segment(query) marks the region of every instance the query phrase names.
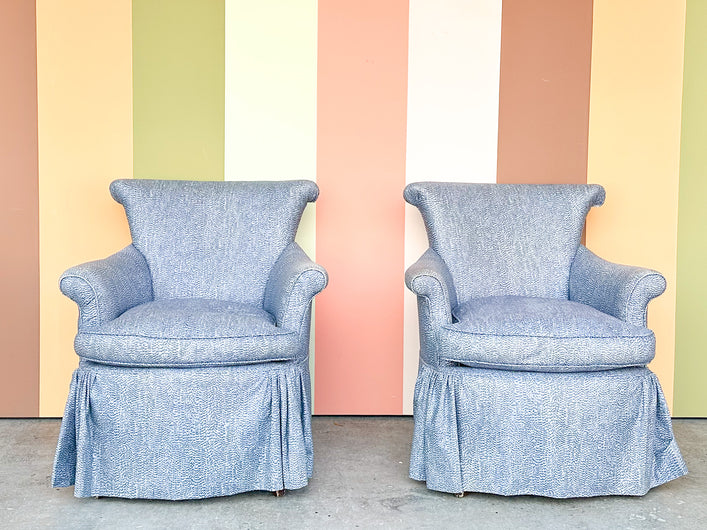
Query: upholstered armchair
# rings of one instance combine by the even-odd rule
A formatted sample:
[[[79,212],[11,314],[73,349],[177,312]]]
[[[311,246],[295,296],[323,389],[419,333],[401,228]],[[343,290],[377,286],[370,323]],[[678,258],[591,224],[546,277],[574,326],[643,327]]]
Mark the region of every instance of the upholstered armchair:
[[[655,336],[646,326],[647,303],[665,290],[665,279],[656,271],[605,262],[579,243],[588,209],[603,204],[605,192],[599,185],[517,185],[426,183],[408,184],[403,197],[421,211],[429,239],[429,249],[406,271],[406,285],[417,295],[420,333],[420,364],[414,399],[414,434],[409,476],[425,482],[429,489],[459,494],[470,491],[509,495],[527,494],[554,497],[579,497],[603,495],[643,495],[651,488],[687,473],[672,433],[670,415],[657,377],[645,366],[655,355]]]
[[[79,306],[78,332],[74,346],[81,363],[73,376],[58,443],[52,481],[54,486],[75,485],[75,496],[186,499],[229,495],[250,490],[279,491],[304,487],[312,473],[312,442],[308,351],[311,299],[327,285],[325,270],[311,261],[294,240],[305,205],[316,200],[319,188],[311,181],[253,182],[202,182],[143,180],[117,180],[110,185],[111,195],[125,208],[133,243],[110,257],[71,268],[62,275],[59,288]]]

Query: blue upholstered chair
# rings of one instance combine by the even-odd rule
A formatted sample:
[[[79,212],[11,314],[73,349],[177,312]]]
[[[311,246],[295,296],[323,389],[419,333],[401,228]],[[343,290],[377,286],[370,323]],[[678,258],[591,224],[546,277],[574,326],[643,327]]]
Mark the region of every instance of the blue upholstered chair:
[[[405,199],[421,211],[431,246],[406,273],[406,285],[417,295],[420,327],[420,365],[414,400],[415,428],[409,476],[426,483],[429,489],[460,494],[470,491],[509,495],[529,494],[556,497],[645,494],[648,489],[687,473],[673,435],[669,413],[658,380],[646,365],[655,355],[655,336],[646,326],[647,303],[665,290],[665,279],[656,271],[605,262],[579,243],[588,209],[604,202],[604,189],[597,185],[520,185],[421,183],[407,185]]]
[[[74,344],[81,361],[73,376],[59,440],[52,481],[54,486],[75,485],[75,496],[183,499],[229,495],[250,490],[279,491],[304,487],[312,473],[312,449],[308,351],[311,299],[327,285],[325,270],[311,261],[293,240],[305,205],[317,199],[318,187],[310,181],[257,182],[199,182],[119,179],[111,184],[112,197],[124,206],[134,243],[110,257],[71,268],[60,277],[61,291],[79,305],[78,333]]]

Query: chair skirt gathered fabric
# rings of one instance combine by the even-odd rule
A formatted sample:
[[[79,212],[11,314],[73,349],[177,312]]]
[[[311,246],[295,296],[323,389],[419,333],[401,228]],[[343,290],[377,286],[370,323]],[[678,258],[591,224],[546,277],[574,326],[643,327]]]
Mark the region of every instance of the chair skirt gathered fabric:
[[[451,366],[435,368],[421,361],[415,392],[415,426],[410,468],[410,478],[425,481],[429,489],[454,493],[468,491],[510,495],[537,495],[560,498],[608,495],[643,495],[651,488],[685,474],[687,470],[673,436],[669,411],[657,377],[644,367],[591,372],[559,373],[527,372]]]
[[[311,476],[313,463],[311,428],[310,380],[307,359],[300,362],[277,362],[226,367],[170,368],[131,368],[110,366],[82,360],[73,376],[57,449],[52,480],[54,488],[75,484],[75,497],[97,496],[163,499],[190,499],[223,496],[254,490],[276,491],[304,487]]]

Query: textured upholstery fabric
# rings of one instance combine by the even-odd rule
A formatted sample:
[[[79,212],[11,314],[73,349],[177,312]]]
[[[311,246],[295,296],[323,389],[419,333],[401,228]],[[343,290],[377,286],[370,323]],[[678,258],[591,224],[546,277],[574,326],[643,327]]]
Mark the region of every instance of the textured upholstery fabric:
[[[446,263],[454,283],[458,299],[462,302],[474,297],[511,295],[568,298],[570,267],[578,247],[586,214],[592,206],[601,205],[604,200],[604,189],[597,185],[514,185],[419,182],[408,185],[405,190],[405,200],[420,209],[427,230],[430,245]]]
[[[268,280],[264,297],[264,307],[270,314],[274,315],[276,324],[285,329],[301,332],[305,317],[309,309],[311,299],[326,286],[328,278],[324,269],[310,260],[298,244],[293,242],[285,248],[273,267]]]
[[[70,268],[61,276],[60,287],[62,292],[79,305],[79,329],[89,329],[110,321],[134,306],[152,300],[152,288],[150,275],[145,258],[131,245],[105,259],[90,262]]]
[[[453,282],[446,265],[433,249],[428,249],[413,265],[408,268],[405,274],[406,285],[417,295],[418,309],[420,325],[420,359],[437,366],[441,361],[439,357],[441,344],[437,337],[442,325],[452,323],[452,307],[456,305],[456,293]]]
[[[304,353],[300,351],[301,343],[296,332],[275,326],[273,317],[265,310],[241,303],[199,299],[174,299],[149,302],[130,309],[114,320],[92,330],[78,333],[75,342],[75,348],[78,355],[91,361],[128,366],[200,366],[233,365],[257,362],[295,359]]]
[[[554,372],[603,370],[631,366],[643,366],[652,360],[655,350],[655,336],[649,329],[629,324],[586,305],[566,300],[527,297],[506,296],[473,299],[455,308],[453,314],[458,322],[443,326],[441,337],[450,347],[442,356],[445,360],[478,367]]]
[[[56,453],[52,483],[55,488],[74,484],[76,497],[101,496],[165,499],[190,499],[229,495],[252,490],[276,491],[304,487],[312,474],[313,458],[311,431],[310,384],[307,362],[278,363],[233,367],[178,369],[150,368],[123,368],[82,361],[73,377]]]
[[[75,496],[105,496],[169,499],[189,499],[233,494],[245,491],[303,488],[312,472],[311,407],[308,355],[312,298],[326,286],[328,276],[293,241],[306,202],[315,200],[319,189],[309,181],[246,182],[122,181],[110,185],[114,198],[125,206],[134,244],[108,258],[71,268],[60,279],[61,290],[79,305],[80,315],[75,348],[82,361],[73,377],[58,444],[52,482],[55,487],[75,484]]]
[[[146,258],[151,274],[155,300],[174,298],[205,298],[235,301],[261,305],[268,276],[276,260],[286,246],[293,240],[306,203],[316,200],[319,188],[311,181],[253,182],[202,182],[143,180],[113,181],[110,189],[114,198],[124,206],[129,223],[134,245]]]
[[[448,492],[477,491],[508,495],[528,494],[561,497],[612,495],[637,495],[688,472],[672,435],[670,416],[658,380],[644,365],[654,357],[654,334],[644,326],[647,303],[664,290],[664,279],[657,272],[605,262],[578,244],[587,209],[603,202],[604,192],[600,186],[495,185],[415,183],[406,187],[405,199],[420,208],[432,247],[406,272],[406,285],[417,295],[420,333],[420,368],[414,398],[415,427],[409,476],[426,482],[428,488]]]
[[[435,368],[422,363],[415,391],[415,427],[410,468],[410,478],[426,481],[428,488],[444,492],[478,491],[503,495],[539,495],[559,498],[610,495],[643,495],[651,488],[685,474],[687,470],[673,436],[669,412],[656,376],[644,367],[586,373],[547,373],[477,369],[462,367]]]
[[[647,309],[649,301],[663,293],[666,287],[666,281],[660,273],[649,269],[612,263],[601,259],[583,246],[580,246],[572,265],[570,277],[570,299],[591,306],[626,322],[640,326],[647,326]]]
[[[451,322],[452,308],[457,306],[457,300],[455,288],[447,266],[433,249],[428,249],[417,262],[412,265],[406,272],[405,277],[406,284],[413,292],[430,300],[430,304],[440,309],[439,313],[435,315],[439,324]]]

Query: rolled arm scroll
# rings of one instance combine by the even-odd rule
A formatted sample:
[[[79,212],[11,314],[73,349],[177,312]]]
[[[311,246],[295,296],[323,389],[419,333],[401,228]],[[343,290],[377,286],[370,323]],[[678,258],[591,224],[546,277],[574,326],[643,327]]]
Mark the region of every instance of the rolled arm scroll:
[[[265,294],[264,308],[275,317],[277,326],[299,332],[313,297],[324,289],[328,282],[328,276],[324,268],[312,261],[301,248],[298,244],[293,242],[285,248],[274,265],[267,282]]]
[[[131,307],[150,301],[153,297],[151,277],[147,263],[142,255],[132,244],[105,259],[85,263],[68,269],[60,278],[61,292],[79,305],[79,329],[91,328],[114,319]]]
[[[409,267],[405,274],[405,281],[408,288],[420,297],[426,298],[429,305],[430,324],[434,323],[440,325],[452,322],[452,310],[457,304],[456,293],[452,278],[446,265],[438,254],[431,247],[413,265]]]
[[[586,304],[631,324],[645,327],[647,323],[647,306],[650,301],[664,292],[666,285],[665,278],[655,270],[613,263],[600,258],[583,246],[580,246],[570,270],[570,300]]]

